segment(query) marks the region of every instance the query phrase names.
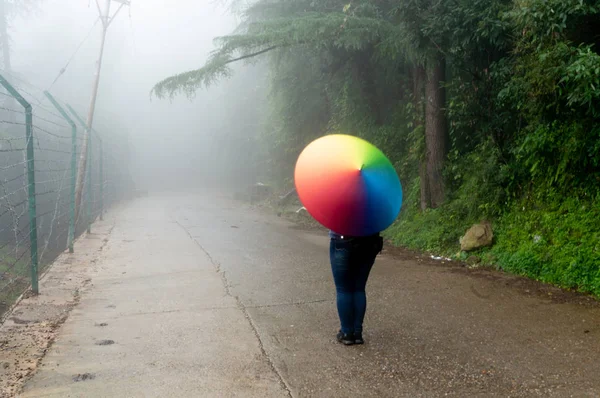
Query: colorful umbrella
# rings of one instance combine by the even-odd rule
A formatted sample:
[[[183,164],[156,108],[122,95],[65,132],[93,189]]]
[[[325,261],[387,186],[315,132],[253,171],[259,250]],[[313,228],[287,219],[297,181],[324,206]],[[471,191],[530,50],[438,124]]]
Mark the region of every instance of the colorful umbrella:
[[[400,212],[402,201],[402,188],[397,174],[391,163],[380,150],[365,140],[350,135],[327,135],[314,141],[305,148],[298,158],[295,170],[295,184],[300,200],[310,215],[325,227],[341,235],[356,236],[367,236],[380,232],[392,224]]]

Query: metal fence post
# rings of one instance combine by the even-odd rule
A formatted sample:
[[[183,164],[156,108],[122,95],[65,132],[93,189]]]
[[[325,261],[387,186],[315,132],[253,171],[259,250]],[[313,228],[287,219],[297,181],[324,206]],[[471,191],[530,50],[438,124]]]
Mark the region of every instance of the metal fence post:
[[[77,161],[76,163],[77,155],[77,129],[76,125],[63,108],[48,91],[44,91],[45,95],[68,123],[71,126],[72,134],[71,172],[70,200],[69,217],[68,242],[68,249],[70,253],[74,253],[75,220],[75,193],[76,183]]]
[[[67,105],[66,103],[67,107],[73,116],[75,117],[82,127],[86,128],[86,126],[85,122],[74,109],[75,108],[71,107],[68,103]]]
[[[103,168],[104,164],[103,159],[103,143],[102,139],[98,136],[99,144],[99,184],[100,182],[99,189],[99,202],[100,212],[99,216],[101,221],[103,220],[104,206],[104,183]]]
[[[88,188],[87,193],[87,229],[87,233],[90,234],[91,233],[92,215],[93,188],[92,177],[92,145],[93,141],[92,137],[92,133],[90,130],[88,133],[89,135],[87,151],[88,155],[87,156],[88,160],[87,171]]]
[[[31,271],[31,279],[32,291],[35,295],[39,293],[38,276],[38,251],[37,228],[36,200],[35,183],[34,147],[33,136],[33,117],[31,104],[25,100],[13,86],[0,74],[0,84],[23,106],[25,113],[26,139],[27,144],[26,151],[27,176],[28,184],[27,188],[28,196],[29,233],[30,241]]]

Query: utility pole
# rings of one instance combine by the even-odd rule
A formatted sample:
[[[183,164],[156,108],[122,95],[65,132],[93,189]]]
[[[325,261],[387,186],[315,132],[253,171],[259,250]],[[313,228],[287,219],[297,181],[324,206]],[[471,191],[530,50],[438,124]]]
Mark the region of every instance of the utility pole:
[[[105,0],[103,8],[98,0],[95,1],[98,9],[99,17],[102,23],[101,41],[98,60],[96,66],[96,71],[92,91],[92,95],[89,108],[83,142],[81,147],[76,186],[76,195],[75,199],[76,207],[76,219],[78,219],[80,213],[82,196],[86,169],[88,157],[88,149],[90,133],[93,123],[97,95],[99,85],[102,62],[107,31],[110,25],[121,9],[125,6],[130,6],[130,0]],[[110,9],[112,1],[120,4],[116,12],[110,17]]]

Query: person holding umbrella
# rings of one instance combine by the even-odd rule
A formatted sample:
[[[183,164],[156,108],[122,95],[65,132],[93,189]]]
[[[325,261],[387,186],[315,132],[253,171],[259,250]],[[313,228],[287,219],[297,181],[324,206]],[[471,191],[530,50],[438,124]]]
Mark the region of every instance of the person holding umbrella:
[[[365,237],[348,237],[330,231],[330,260],[336,291],[336,297],[337,309],[340,322],[340,329],[336,337],[339,342],[345,345],[364,344],[362,332],[364,319],[366,311],[366,286],[369,275],[377,255],[381,252],[383,245],[383,240],[379,234]]]
[[[300,201],[315,220],[330,230],[330,261],[336,293],[336,302],[340,326],[336,339],[344,345],[363,344],[363,323],[366,311],[366,285],[372,267],[383,246],[383,240],[379,233],[392,225],[400,212],[402,201],[402,188],[397,174],[391,163],[380,150],[366,141],[354,136],[336,134],[322,137],[309,144],[299,156],[295,170],[295,185]]]

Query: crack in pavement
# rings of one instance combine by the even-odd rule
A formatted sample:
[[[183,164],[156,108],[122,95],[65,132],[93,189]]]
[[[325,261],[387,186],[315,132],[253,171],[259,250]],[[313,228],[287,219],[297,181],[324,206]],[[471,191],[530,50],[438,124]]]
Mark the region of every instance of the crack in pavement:
[[[204,307],[193,309],[180,310],[180,309],[173,310],[151,311],[147,312],[129,313],[120,314],[108,317],[105,319],[113,320],[130,317],[149,315],[159,314],[182,313],[196,313],[199,311],[209,311],[233,309],[238,309],[243,308],[250,309],[254,309],[289,306],[304,305],[316,303],[325,303],[323,302],[333,303],[335,300],[321,299],[317,300],[295,302],[260,305],[250,305],[241,307],[237,302],[235,306],[220,306]],[[91,321],[97,318],[78,317],[80,318],[78,319]]]
[[[129,283],[129,281],[135,281],[147,279],[158,278],[166,276],[185,274],[194,274],[212,272],[210,269],[206,270],[197,269],[195,270],[191,270],[168,272],[160,272],[149,274],[131,276],[130,274],[126,279]],[[123,274],[119,274],[114,276],[104,278],[104,281],[110,282],[112,281],[123,282]],[[98,288],[98,291],[109,290],[111,289],[107,287]]]
[[[176,222],[188,236],[203,252],[208,258],[215,268],[217,273],[219,273],[227,295],[235,299],[237,306],[242,312],[251,327],[259,345],[260,352],[267,361],[271,369],[277,377],[281,386],[287,393],[288,397],[293,397],[293,395],[290,387],[286,382],[271,358],[266,351],[256,325],[246,309],[254,307],[246,307],[238,296],[232,295],[229,282],[219,263],[213,258],[205,247],[190,233],[186,227],[176,220]]]
[[[316,303],[325,303],[323,302],[333,303],[334,301],[335,300],[327,299],[318,299],[320,300],[301,301],[297,302],[281,303],[270,304],[260,305],[251,305],[244,307],[247,308],[255,309],[264,308],[276,307],[291,306],[304,305]]]
[[[233,309],[240,309],[237,305],[235,306],[225,306],[205,307],[199,308],[195,310],[173,310],[153,311],[147,312],[131,313],[119,314],[111,316],[106,317],[103,319],[112,320],[116,320],[131,317],[149,315],[163,314],[178,313],[188,313],[192,314],[197,313],[200,311],[211,311]],[[93,318],[85,317],[78,317],[79,320],[89,321],[93,321],[98,318],[92,317]]]

